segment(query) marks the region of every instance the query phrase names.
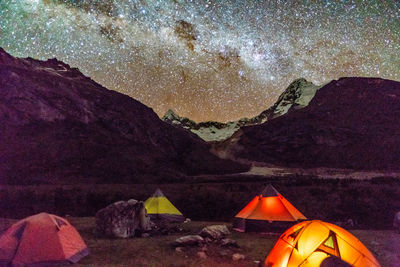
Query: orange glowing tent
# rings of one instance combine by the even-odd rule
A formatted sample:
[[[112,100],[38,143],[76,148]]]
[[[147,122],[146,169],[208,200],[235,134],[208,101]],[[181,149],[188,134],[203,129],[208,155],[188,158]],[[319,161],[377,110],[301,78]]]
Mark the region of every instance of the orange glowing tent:
[[[63,266],[71,263],[75,263],[89,254],[89,250],[77,231],[68,221],[60,217],[46,213],[41,213],[21,220],[12,225],[0,235],[0,266]]]
[[[233,229],[243,232],[254,231],[260,232],[261,231],[282,231],[293,225],[293,222],[306,219],[306,217],[299,211],[275,189],[272,185],[267,185],[265,189],[245,206],[235,217],[233,223]]]
[[[333,258],[337,258],[355,267],[376,267],[381,266],[369,250],[355,237],[344,229],[332,224],[317,220],[301,222],[293,226],[281,235],[265,261],[265,267],[308,267],[323,266],[322,262]]]

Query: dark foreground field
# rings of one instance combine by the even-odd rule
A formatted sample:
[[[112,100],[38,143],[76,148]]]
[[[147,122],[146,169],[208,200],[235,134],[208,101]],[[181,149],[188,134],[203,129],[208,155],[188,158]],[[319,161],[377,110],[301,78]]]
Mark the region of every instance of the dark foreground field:
[[[262,261],[272,248],[279,235],[275,234],[240,233],[232,231],[231,238],[237,241],[241,248],[228,250],[211,246],[204,252],[208,255],[206,259],[200,259],[196,254],[201,248],[191,248],[182,253],[177,253],[171,245],[172,241],[181,236],[189,234],[196,234],[205,226],[215,224],[225,224],[231,227],[231,223],[217,222],[205,222],[193,221],[183,225],[183,232],[170,235],[163,235],[143,238],[121,239],[107,239],[96,236],[93,232],[95,222],[93,217],[70,217],[69,220],[77,229],[80,233],[91,251],[90,255],[80,261],[76,266],[109,266],[122,267],[129,266],[171,267],[202,266],[206,267],[245,266],[258,266],[256,261]],[[351,232],[357,237],[371,250],[383,267],[396,267],[400,266],[400,235],[394,231],[390,230],[352,230]],[[246,255],[246,260],[236,261],[232,261],[232,254],[237,252]],[[4,227],[15,220],[0,219],[0,225]]]
[[[197,221],[229,221],[256,195],[262,191],[267,184],[271,184],[288,200],[309,219],[319,219],[335,223],[345,222],[351,219],[354,223],[354,229],[379,230],[392,229],[394,214],[400,210],[400,178],[382,177],[363,180],[347,179],[322,179],[307,175],[293,175],[286,177],[275,177],[228,175],[213,177],[214,176],[193,177],[172,183],[167,181],[162,184],[119,184],[67,185],[36,185],[22,186],[0,185],[0,213],[2,217],[18,219],[44,211],[62,216],[69,215],[75,217],[92,217],[99,210],[116,201],[132,199],[145,201],[159,186],[170,201],[186,216]]]

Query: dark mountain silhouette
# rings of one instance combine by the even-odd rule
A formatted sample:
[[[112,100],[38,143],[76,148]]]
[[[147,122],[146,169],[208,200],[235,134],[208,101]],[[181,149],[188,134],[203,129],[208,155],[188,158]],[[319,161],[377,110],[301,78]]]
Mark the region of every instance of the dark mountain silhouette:
[[[400,169],[400,82],[374,78],[358,78],[342,78],[331,82],[318,90],[308,106],[273,119],[261,125],[244,127],[230,138],[218,146],[219,153],[229,157],[296,167],[329,167],[359,169]]]
[[[178,180],[188,175],[238,172],[248,170],[247,166],[218,158],[209,152],[209,145],[195,135],[161,121],[152,109],[127,96],[103,87],[66,64],[55,59],[40,61],[29,58],[25,59],[15,58],[0,49],[0,183],[20,184],[45,183],[142,183],[158,181]]]

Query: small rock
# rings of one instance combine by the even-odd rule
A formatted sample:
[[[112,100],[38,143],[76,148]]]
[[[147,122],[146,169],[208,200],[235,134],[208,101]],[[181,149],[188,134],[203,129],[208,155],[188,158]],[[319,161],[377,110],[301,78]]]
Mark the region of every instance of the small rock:
[[[261,261],[253,261],[254,264],[258,266],[260,265]]]
[[[173,242],[173,246],[184,246],[182,247],[189,246],[196,246],[200,245],[204,243],[204,239],[201,236],[197,235],[186,235],[188,236],[184,236],[177,239]]]
[[[142,232],[141,237],[146,238],[150,236],[150,234],[148,233],[143,233]]]
[[[242,254],[236,253],[232,255],[232,260],[235,261],[244,260],[245,258],[246,257]]]
[[[176,247],[175,250],[176,253],[180,254],[184,253],[184,248],[182,247]]]
[[[223,246],[228,246],[235,247],[239,247],[236,241],[232,239],[226,238],[224,239],[222,239],[220,243],[222,247]]]
[[[217,239],[221,239],[230,234],[230,232],[227,227],[226,225],[212,225],[202,229],[199,235],[205,238],[208,237],[215,240]]]
[[[198,253],[197,251],[197,256],[202,259],[206,259],[207,257],[206,253],[203,251],[199,251]]]

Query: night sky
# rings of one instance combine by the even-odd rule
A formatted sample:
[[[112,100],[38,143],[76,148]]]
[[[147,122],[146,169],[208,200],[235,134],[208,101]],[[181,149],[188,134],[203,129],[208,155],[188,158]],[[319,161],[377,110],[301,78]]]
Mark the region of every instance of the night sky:
[[[253,116],[271,106],[286,87],[295,79],[303,77],[319,85],[344,76],[373,76],[400,81],[400,1],[365,1],[239,1],[119,0],[74,0],[0,0],[0,46],[14,56],[44,59],[55,57],[79,69],[102,85],[129,95],[151,107],[161,116],[169,107],[179,114],[200,121],[211,120],[224,121]]]

